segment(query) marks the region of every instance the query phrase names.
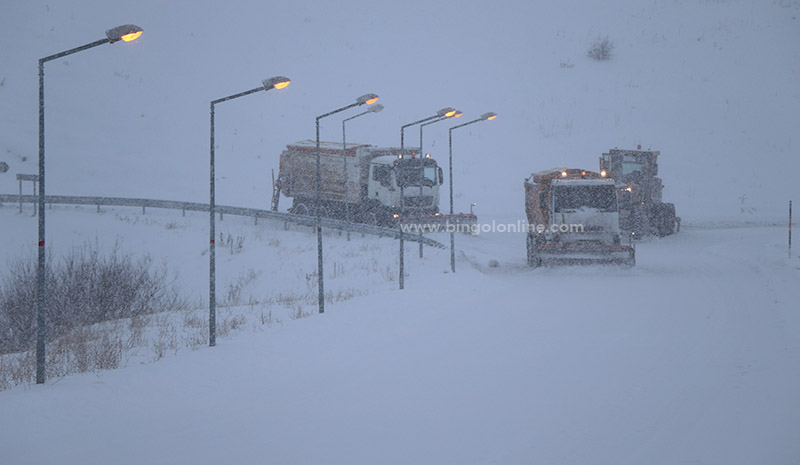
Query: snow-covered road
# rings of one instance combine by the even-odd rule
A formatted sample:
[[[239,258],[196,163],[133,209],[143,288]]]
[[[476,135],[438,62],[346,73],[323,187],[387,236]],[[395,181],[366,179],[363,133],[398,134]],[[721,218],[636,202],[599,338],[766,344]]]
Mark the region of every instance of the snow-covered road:
[[[326,307],[328,312],[259,331],[241,333],[214,348],[180,352],[156,363],[50,381],[45,385],[0,392],[0,443],[5,463],[274,463],[423,464],[554,464],[797,463],[800,452],[795,440],[800,432],[800,319],[797,315],[799,262],[786,256],[785,229],[772,227],[697,229],[686,227],[679,235],[638,244],[637,268],[573,267],[530,270],[524,267],[524,242],[509,233],[458,238],[459,256],[457,274],[447,273],[450,251],[427,248],[425,260],[417,259],[415,246],[406,255],[411,271],[404,291],[384,290]],[[386,241],[381,249],[368,249],[330,236],[328,248],[339,251],[340,274],[365,257],[346,253],[346,249],[392,256],[395,242]],[[307,233],[303,232],[283,241],[284,248],[295,249]],[[498,260],[500,267],[486,267],[488,257]]]

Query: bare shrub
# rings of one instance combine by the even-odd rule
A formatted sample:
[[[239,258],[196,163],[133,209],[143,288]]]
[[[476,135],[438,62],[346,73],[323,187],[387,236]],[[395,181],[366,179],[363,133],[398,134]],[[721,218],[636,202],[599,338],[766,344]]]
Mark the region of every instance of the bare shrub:
[[[586,54],[591,58],[600,61],[605,61],[610,59],[615,46],[613,42],[607,37],[598,37],[591,45]]]
[[[260,274],[260,273],[251,268],[246,273],[241,273],[235,281],[228,284],[225,296],[219,306],[235,306],[241,304],[241,296],[243,289],[256,280]]]
[[[312,312],[304,311],[302,306],[298,304],[289,315],[291,319],[295,320],[311,316]]]
[[[227,237],[220,231],[220,242],[219,240],[221,246],[227,248],[232,255],[240,253],[243,249],[245,238],[244,236],[238,236],[234,237],[228,232]]]
[[[99,245],[87,245],[75,249],[58,261],[48,260],[49,266],[45,269],[47,338],[51,341],[65,335],[72,329],[105,321],[128,318],[169,310],[178,310],[187,306],[186,300],[179,293],[170,277],[165,265],[155,268],[149,255],[135,261],[130,254],[122,253],[117,243],[109,254],[102,254]],[[36,339],[36,284],[37,280],[36,259],[15,259],[9,265],[9,273],[0,279],[0,354],[16,352],[32,349]]]

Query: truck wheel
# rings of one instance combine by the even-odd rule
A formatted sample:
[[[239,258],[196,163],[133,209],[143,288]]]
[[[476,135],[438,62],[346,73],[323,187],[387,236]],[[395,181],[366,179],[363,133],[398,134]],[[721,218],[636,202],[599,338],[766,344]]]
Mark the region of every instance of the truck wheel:
[[[303,215],[308,216],[310,215],[310,212],[306,204],[302,203],[297,203],[292,206],[291,213],[299,215]]]
[[[664,203],[665,215],[665,220],[664,225],[665,231],[665,235],[669,235],[675,233],[677,228],[677,222],[674,204],[670,203]]]
[[[532,235],[528,234],[526,237],[526,242],[527,262],[528,266],[535,268],[541,266],[541,257],[537,254],[536,241]]]
[[[388,222],[388,215],[384,210],[383,206],[377,201],[373,200],[368,203],[366,208],[362,210],[361,219],[364,223],[377,226],[387,226]]]
[[[675,229],[675,208],[673,203],[662,203],[653,206],[651,222],[659,237],[663,237],[674,233]]]

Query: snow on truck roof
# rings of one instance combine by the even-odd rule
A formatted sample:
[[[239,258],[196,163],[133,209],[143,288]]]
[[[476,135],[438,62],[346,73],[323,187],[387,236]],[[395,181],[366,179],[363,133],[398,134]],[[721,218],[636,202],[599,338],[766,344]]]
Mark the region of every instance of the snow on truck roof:
[[[401,153],[400,147],[377,147],[369,144],[351,143],[347,143],[347,152],[348,156],[355,156],[357,151],[363,156],[370,158],[382,156],[396,156]],[[316,140],[305,140],[296,143],[287,145],[287,150],[292,151],[311,152],[316,153]],[[320,141],[320,153],[342,155],[343,145],[341,142]],[[419,147],[404,147],[404,153],[407,155],[416,155],[420,153]]]
[[[614,181],[609,178],[569,178],[565,179],[554,179],[551,184],[568,185],[609,185],[614,186]]]
[[[526,178],[526,182],[532,182],[536,184],[548,184],[558,182],[564,182],[572,180],[577,181],[577,183],[585,184],[589,181],[595,180],[601,183],[613,182],[610,178],[606,178],[604,172],[603,174],[587,170],[563,168],[555,168],[547,170],[532,173],[530,177]]]
[[[308,140],[300,141],[286,146],[291,149],[291,148],[305,150],[316,150],[316,140]],[[320,149],[328,151],[341,151],[344,145],[340,142],[320,141]],[[347,143],[347,148],[348,150],[365,147],[371,147],[371,144]]]

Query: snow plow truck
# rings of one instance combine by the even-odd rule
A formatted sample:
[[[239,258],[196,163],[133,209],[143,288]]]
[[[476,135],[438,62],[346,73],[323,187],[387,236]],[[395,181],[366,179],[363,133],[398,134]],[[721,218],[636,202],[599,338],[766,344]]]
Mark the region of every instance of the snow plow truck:
[[[638,236],[655,235],[662,237],[678,232],[680,228],[680,218],[676,216],[675,204],[662,202],[663,183],[658,176],[657,158],[661,152],[654,151],[612,149],[600,156],[599,162],[601,172],[605,172],[614,179],[617,187],[619,203],[620,229],[631,232]]]
[[[630,236],[623,239],[619,224],[619,210],[616,183],[603,172],[599,173],[584,170],[559,168],[534,173],[524,181],[526,214],[528,222],[526,239],[527,263],[533,267],[554,263],[570,264],[613,263],[633,266],[635,262],[635,250]]]
[[[438,223],[476,223],[475,215],[439,215],[440,186],[443,182],[443,171],[430,155],[420,156],[420,148],[376,147],[365,144],[348,144],[345,149],[341,143],[320,142],[320,215],[343,220],[349,217],[352,222],[391,227],[403,221],[418,221],[425,224]],[[281,193],[293,200],[288,212],[301,215],[315,215],[317,206],[317,162],[316,141],[308,140],[286,146],[280,156],[279,175],[273,186],[272,210],[277,211]]]

